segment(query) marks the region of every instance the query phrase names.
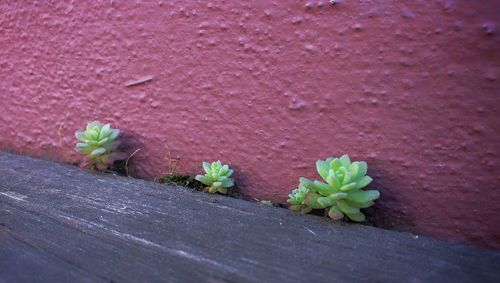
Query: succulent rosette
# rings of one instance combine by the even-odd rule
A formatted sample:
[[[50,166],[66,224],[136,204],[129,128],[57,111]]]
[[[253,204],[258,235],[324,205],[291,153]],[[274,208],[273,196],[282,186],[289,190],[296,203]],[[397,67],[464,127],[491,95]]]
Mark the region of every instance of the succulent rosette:
[[[105,170],[112,165],[114,161],[126,159],[127,155],[119,150],[120,141],[117,139],[120,133],[119,129],[112,129],[110,124],[102,124],[98,121],[95,121],[88,124],[85,131],[76,131],[75,135],[79,142],[77,143],[76,148],[79,153],[86,155],[80,166],[82,167],[100,170]]]
[[[309,193],[309,189],[303,186],[303,184],[299,184],[299,187],[295,189],[289,194],[289,198],[287,201],[289,204],[289,208],[293,211],[307,213],[311,211],[313,209],[309,207],[309,206],[305,204],[305,200],[308,193]]]
[[[316,162],[317,171],[324,181],[312,181],[303,177],[299,178],[300,183],[299,188],[293,191],[288,201],[291,210],[300,211],[307,213],[313,209],[326,209],[328,216],[335,220],[339,220],[346,216],[350,219],[357,222],[361,222],[365,220],[365,216],[360,209],[369,207],[374,204],[374,200],[378,199],[380,195],[379,191],[375,190],[363,190],[364,187],[371,183],[372,178],[366,175],[367,171],[367,166],[366,162],[351,162],[347,154],[339,158],[329,158],[325,160],[320,160]]]
[[[227,165],[223,165],[220,161],[216,161],[211,163],[203,162],[203,167],[206,175],[196,175],[195,179],[200,182],[207,186],[206,191],[210,193],[216,193],[227,194],[227,188],[234,186],[234,181],[230,177],[234,171]]]

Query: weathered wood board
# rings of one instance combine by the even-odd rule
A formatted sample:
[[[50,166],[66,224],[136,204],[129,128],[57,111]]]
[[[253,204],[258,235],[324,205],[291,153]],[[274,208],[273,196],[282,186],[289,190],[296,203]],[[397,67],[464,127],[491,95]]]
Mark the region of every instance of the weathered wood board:
[[[500,253],[367,226],[335,223],[326,218],[309,215],[299,215],[287,210],[222,196],[211,195],[146,181],[91,172],[68,165],[0,152],[0,282],[262,282],[500,282]]]

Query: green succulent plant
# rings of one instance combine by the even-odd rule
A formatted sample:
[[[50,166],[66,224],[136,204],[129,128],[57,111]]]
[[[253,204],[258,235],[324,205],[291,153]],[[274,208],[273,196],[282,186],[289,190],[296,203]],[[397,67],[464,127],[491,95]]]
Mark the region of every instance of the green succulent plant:
[[[206,174],[204,175],[196,175],[195,179],[207,186],[206,191],[210,193],[216,193],[227,194],[227,188],[234,186],[234,181],[230,177],[233,171],[228,165],[224,165],[219,161],[210,163],[203,162],[203,168]]]
[[[303,186],[303,184],[299,184],[298,188],[293,190],[291,194],[289,194],[289,198],[287,202],[290,204],[289,208],[294,211],[299,212],[307,213],[311,211],[313,209],[311,208],[305,204],[305,200],[308,193],[309,193],[309,189]]]
[[[120,143],[117,139],[120,132],[118,129],[112,129],[109,124],[102,124],[98,121],[95,121],[88,124],[85,131],[80,130],[75,132],[75,135],[79,142],[76,145],[77,151],[86,156],[80,165],[83,168],[89,168],[99,170],[104,170],[113,164],[114,161],[118,160],[122,160],[126,158],[126,154],[118,150]]]
[[[374,204],[372,202],[380,197],[379,191],[375,190],[361,190],[372,181],[372,178],[366,175],[367,171],[367,166],[366,162],[351,162],[347,154],[339,158],[329,158],[325,160],[320,160],[316,162],[317,171],[324,181],[312,181],[303,177],[299,178],[300,183],[298,189],[293,190],[288,199],[289,208],[294,211],[299,211],[307,213],[314,209],[326,209],[328,216],[335,220],[340,220],[346,216],[350,219],[357,222],[361,222],[365,220],[364,214],[360,212],[360,208],[366,208]]]

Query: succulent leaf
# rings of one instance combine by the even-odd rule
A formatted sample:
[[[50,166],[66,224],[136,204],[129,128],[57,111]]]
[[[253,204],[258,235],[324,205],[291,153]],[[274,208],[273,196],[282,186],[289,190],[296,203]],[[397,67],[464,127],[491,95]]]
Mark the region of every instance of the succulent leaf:
[[[348,191],[354,189],[356,187],[356,183],[354,182],[352,183],[351,183],[344,185],[339,189],[342,191]]]
[[[357,222],[361,222],[365,221],[366,218],[364,214],[358,211],[359,212],[348,214],[346,212],[346,214],[348,217],[350,219]]]
[[[367,171],[367,163],[363,161],[359,162],[358,163],[358,168],[359,166],[358,172],[356,176],[356,179],[358,179],[366,175]]]
[[[106,150],[104,148],[100,147],[99,147],[95,149],[89,154],[92,156],[102,155],[102,154],[106,152]]]
[[[332,205],[334,206],[331,206],[328,212],[328,216],[333,219],[335,220],[339,220],[343,219],[344,215],[336,205]]]
[[[306,178],[304,177],[300,177],[299,180],[300,183],[299,184],[304,187],[310,190],[315,191],[314,187],[314,183]]]
[[[234,186],[234,182],[233,180],[228,178],[228,179],[223,182],[223,187],[228,188]]]
[[[339,200],[337,203],[337,205],[341,211],[345,213],[346,214],[352,214],[359,213],[359,208],[352,207],[343,200]]]
[[[328,184],[317,181],[314,181],[314,187],[318,193],[319,193],[324,196],[327,196],[334,192],[334,187],[329,185]]]
[[[211,180],[209,176],[205,175],[197,175],[196,174],[195,179],[198,181],[204,184],[209,186],[210,184],[211,186]]]
[[[350,167],[350,171],[349,171],[352,177],[355,178],[357,177],[359,170],[359,162],[353,162]]]
[[[349,156],[346,154],[341,157],[340,156],[340,161],[343,167],[345,168],[349,168],[351,164],[351,162]]]
[[[96,127],[100,127],[100,122],[98,121],[94,121],[88,124],[87,125],[86,130],[88,131]]]
[[[220,170],[220,174],[223,175],[228,173],[229,169],[228,165],[225,165],[221,167]]]
[[[109,140],[113,140],[117,138],[120,132],[121,131],[117,129],[113,129],[112,131],[111,129],[108,135]]]
[[[318,198],[318,202],[323,205],[325,205],[325,207],[330,206],[334,204],[339,200],[343,199],[348,195],[345,193],[334,193],[329,196],[325,197]]]
[[[360,178],[356,183],[355,189],[360,189],[366,186],[371,183],[373,179],[370,177],[368,176],[364,176]]]
[[[206,174],[211,175],[211,167],[209,163],[205,162],[202,163],[205,173],[206,171]]]
[[[87,139],[87,138],[85,134],[85,132],[81,131],[77,131],[75,132],[75,136],[79,141],[83,141]]]
[[[339,159],[335,158],[330,162],[330,169],[335,170],[333,171],[337,171],[341,166],[341,163]]]
[[[318,160],[316,163],[316,167],[318,172],[322,178],[326,180],[328,178],[328,174],[329,170],[328,165],[326,161]]]
[[[101,139],[96,143],[99,145],[103,145],[107,143],[108,139],[108,137],[105,137]]]
[[[346,199],[356,202],[360,203],[372,201],[379,198],[380,193],[376,190],[369,190],[367,191],[356,191],[352,192],[347,195]]]
[[[103,139],[105,137],[109,135],[110,129],[110,124],[105,124],[101,129],[99,133],[99,139]]]
[[[373,201],[363,202],[354,202],[350,200],[346,199],[345,200],[346,202],[349,206],[359,208],[367,208],[373,205],[374,203]]]

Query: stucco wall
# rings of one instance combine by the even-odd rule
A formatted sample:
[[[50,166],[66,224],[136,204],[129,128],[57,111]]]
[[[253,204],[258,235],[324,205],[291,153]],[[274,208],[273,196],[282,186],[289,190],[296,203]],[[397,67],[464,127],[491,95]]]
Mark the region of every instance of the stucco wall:
[[[436,237],[500,248],[499,139],[499,56],[500,44],[498,29],[499,1],[346,1],[334,6],[327,1],[180,1],[100,1],[39,1],[29,5],[23,1],[1,1],[0,9],[0,148],[74,163],[79,157],[74,151],[74,131],[95,119],[111,123],[122,130],[130,150],[143,148],[132,160],[131,168],[138,176],[151,178],[167,171],[167,152],[180,160],[175,171],[185,173],[200,172],[200,161],[221,159],[236,169],[235,179],[247,196],[284,202],[300,176],[318,178],[314,164],[315,160],[347,153],[355,160],[367,160],[370,174],[375,180],[371,187],[380,189],[382,195],[373,212],[378,226],[415,232]],[[148,83],[126,87],[127,83],[147,76],[154,77]]]

